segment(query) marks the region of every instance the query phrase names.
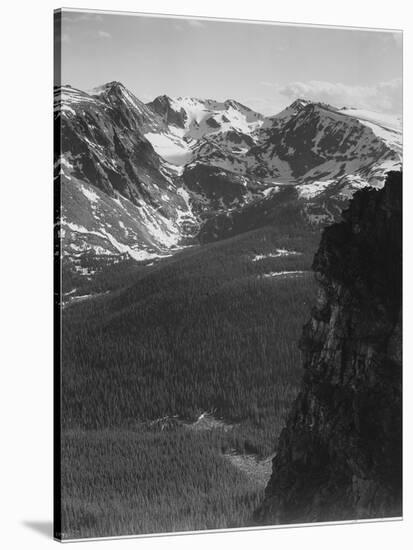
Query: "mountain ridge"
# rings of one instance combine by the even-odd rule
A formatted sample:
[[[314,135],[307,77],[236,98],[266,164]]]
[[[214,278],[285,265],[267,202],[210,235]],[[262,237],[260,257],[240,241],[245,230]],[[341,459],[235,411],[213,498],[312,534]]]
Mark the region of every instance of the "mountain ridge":
[[[55,90],[55,124],[62,137],[62,153],[55,163],[55,178],[62,184],[63,208],[64,257],[69,262],[86,263],[86,255],[98,259],[102,256],[128,256],[140,262],[170,254],[186,245],[222,238],[250,227],[252,223],[246,221],[252,208],[256,210],[254,226],[280,215],[284,196],[274,197],[286,185],[293,185],[299,223],[319,226],[334,221],[355,190],[366,185],[381,187],[387,171],[401,167],[401,129],[385,118],[352,108],[342,109],[300,98],[276,115],[265,117],[233,99],[221,101],[159,96],[145,105],[120,82],[112,81],[86,92],[65,85]]]

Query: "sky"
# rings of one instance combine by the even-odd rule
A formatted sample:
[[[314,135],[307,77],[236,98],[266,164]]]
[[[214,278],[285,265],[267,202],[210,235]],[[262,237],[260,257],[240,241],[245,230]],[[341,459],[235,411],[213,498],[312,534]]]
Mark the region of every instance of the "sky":
[[[326,102],[339,107],[348,106],[401,115],[402,105],[402,33],[398,31],[378,31],[343,28],[318,27],[162,17],[124,14],[64,11],[62,17],[61,35],[62,57],[62,84],[68,84],[85,91],[110,81],[120,81],[142,101],[147,102],[164,93],[172,97],[186,96],[221,100],[234,99],[266,115],[275,114],[299,97]]]

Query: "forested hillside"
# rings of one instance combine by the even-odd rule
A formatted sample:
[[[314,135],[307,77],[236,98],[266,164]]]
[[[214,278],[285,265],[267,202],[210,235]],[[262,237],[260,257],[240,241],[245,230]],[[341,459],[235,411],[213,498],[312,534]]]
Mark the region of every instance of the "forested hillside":
[[[318,233],[280,235],[276,228],[268,226],[224,241],[186,250],[143,270],[132,272],[123,279],[124,286],[115,292],[97,294],[79,303],[69,303],[63,310],[62,416],[64,431],[63,463],[64,531],[66,537],[79,537],[94,532],[104,535],[126,532],[146,532],[240,526],[246,524],[260,501],[267,477],[258,484],[246,473],[237,469],[225,456],[233,453],[257,462],[274,453],[274,442],[283,425],[289,406],[296,394],[301,374],[301,358],[297,343],[302,324],[314,299],[315,285],[310,267]],[[206,426],[196,420],[207,411],[213,420]],[[184,500],[166,504],[179,487]],[[98,504],[109,499],[115,503],[109,509]],[[70,531],[69,525],[80,525],[77,532]]]

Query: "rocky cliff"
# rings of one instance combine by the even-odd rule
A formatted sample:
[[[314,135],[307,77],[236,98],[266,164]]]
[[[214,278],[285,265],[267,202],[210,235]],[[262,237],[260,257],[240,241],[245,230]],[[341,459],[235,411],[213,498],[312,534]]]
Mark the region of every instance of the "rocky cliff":
[[[280,439],[264,501],[254,516],[258,524],[280,524],[401,516],[402,455],[401,440],[401,390],[402,378],[401,353],[401,172],[390,172],[383,190],[364,189],[356,193],[342,221],[325,229],[313,266],[320,286],[318,303],[304,329],[301,344],[304,360],[304,375],[301,390],[294,404]]]

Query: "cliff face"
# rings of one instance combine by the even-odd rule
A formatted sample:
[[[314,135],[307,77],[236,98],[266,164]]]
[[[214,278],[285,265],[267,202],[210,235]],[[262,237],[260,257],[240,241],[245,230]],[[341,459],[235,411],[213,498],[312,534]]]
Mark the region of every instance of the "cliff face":
[[[286,425],[280,437],[277,454],[273,462],[273,473],[267,487],[264,502],[254,515],[258,524],[281,524],[401,516],[401,455],[401,381],[401,172],[391,172],[382,190],[364,189],[356,194],[341,222],[325,229],[313,266],[320,286],[318,303],[304,329],[301,342],[305,371],[301,390],[293,406]]]

